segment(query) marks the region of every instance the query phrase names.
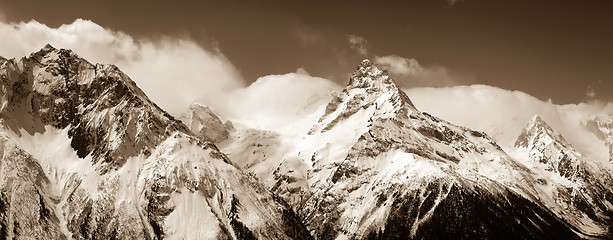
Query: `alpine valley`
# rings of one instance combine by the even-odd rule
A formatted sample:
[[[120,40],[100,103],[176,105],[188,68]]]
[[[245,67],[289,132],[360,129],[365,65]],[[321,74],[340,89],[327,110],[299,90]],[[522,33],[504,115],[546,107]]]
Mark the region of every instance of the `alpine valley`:
[[[613,237],[613,164],[610,159],[592,159],[579,152],[541,118],[536,115],[519,135],[514,148],[506,151],[485,133],[458,126],[419,110],[386,72],[367,60],[361,62],[343,90],[333,94],[329,104],[300,121],[300,125],[290,130],[274,131],[251,128],[216,115],[213,109],[194,103],[185,114],[175,118],[153,103],[132,80],[115,66],[90,63],[72,51],[48,46],[22,59],[0,59],[0,239],[605,239]],[[583,125],[613,150],[613,116],[594,116]]]

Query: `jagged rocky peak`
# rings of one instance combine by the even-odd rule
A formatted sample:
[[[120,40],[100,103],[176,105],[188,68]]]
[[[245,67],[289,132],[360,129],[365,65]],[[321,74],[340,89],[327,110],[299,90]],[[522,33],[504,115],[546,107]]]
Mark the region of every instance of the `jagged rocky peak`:
[[[31,54],[28,58],[24,57],[22,60],[26,66],[28,61],[33,67],[42,69],[44,71],[49,73],[54,77],[46,76],[42,76],[51,78],[46,80],[65,80],[61,78],[70,78],[70,75],[77,73],[79,70],[88,69],[93,69],[95,66],[84,59],[70,49],[58,49],[48,44],[40,50]],[[85,80],[82,78],[76,78],[79,80]]]
[[[262,187],[250,176],[235,167],[215,145],[197,137],[183,124],[150,101],[130,78],[113,65],[91,64],[70,50],[58,49],[48,45],[41,50],[19,60],[0,61],[0,150],[0,189],[10,189],[0,193],[0,239],[28,238],[35,239],[186,239],[309,239],[309,234],[291,209]],[[204,108],[205,115],[213,112]],[[29,133],[17,134],[24,130]]]
[[[356,88],[364,89],[369,93],[376,93],[380,94],[385,93],[391,93],[390,100],[397,102],[402,102],[402,104],[407,104],[414,108],[415,108],[408,96],[400,89],[392,78],[388,75],[387,70],[382,70],[377,67],[368,59],[364,59],[359,65],[356,71],[351,75],[349,85],[345,88],[349,90]]]
[[[535,115],[529,122],[522,132],[519,136],[514,145],[516,147],[520,147],[527,148],[531,146],[540,141],[555,142],[560,144],[564,146],[569,146],[568,142],[564,139],[562,135],[549,126],[539,115]]]
[[[364,88],[375,88],[382,89],[385,84],[389,85],[393,84],[393,82],[385,70],[381,70],[374,66],[372,62],[368,59],[364,59],[358,66],[357,70],[350,76],[350,81],[347,87],[350,88],[357,88],[355,87]]]
[[[613,185],[613,176],[606,170],[609,169],[598,161],[592,160],[575,150],[562,136],[539,117],[535,115],[523,131],[517,140],[515,147],[521,150],[531,161],[541,163],[532,166],[553,173],[567,180],[566,187],[566,194],[573,195],[569,202],[577,209],[580,214],[594,221],[601,229],[606,230],[608,224],[613,216],[613,199],[612,195]]]
[[[563,136],[552,128],[543,120],[538,116],[534,116],[519,136],[515,144],[516,148],[527,150],[528,157],[534,161],[548,165],[545,170],[559,173],[559,175],[572,181],[584,174],[584,169],[580,167],[581,164],[579,159],[584,157],[572,147],[563,137]]]
[[[371,121],[383,118],[394,118],[398,116],[402,116],[406,117],[413,112],[419,112],[406,94],[398,86],[388,74],[386,70],[382,70],[377,67],[369,60],[365,58],[358,66],[355,72],[351,75],[347,87],[337,94],[333,94],[333,98],[328,104],[324,114],[313,129],[311,129],[311,133],[319,131],[325,132],[335,126],[339,121],[349,118],[361,110],[367,111],[367,115],[371,117]]]
[[[5,126],[17,133],[22,129],[31,134],[44,132],[47,125],[59,129],[70,128],[68,133],[71,138],[71,145],[80,158],[92,154],[94,161],[105,161],[111,167],[121,166],[128,158],[142,153],[146,155],[160,142],[175,131],[188,132],[187,128],[152,102],[134,82],[115,65],[93,64],[80,57],[71,50],[55,48],[47,44],[41,50],[19,60],[9,60],[0,66],[0,99],[7,101],[0,110],[0,118],[4,119]]]
[[[230,132],[234,130],[233,124],[228,119],[225,123],[208,107],[195,102],[190,105],[187,112],[183,114],[180,118],[185,125],[194,133],[204,139],[216,143],[226,140],[229,136]]]
[[[111,64],[93,64],[89,62],[70,49],[58,49],[47,43],[41,50],[21,59],[24,68],[23,71],[32,71],[34,84],[54,84],[63,83],[64,88],[71,87],[67,84],[80,85],[86,85],[91,88],[100,85],[104,86],[109,85],[113,85],[118,81],[123,86],[127,87],[130,92],[146,101],[149,101],[143,91],[126,75],[116,66]],[[73,91],[78,91],[79,89],[68,88],[62,90]],[[103,80],[95,83],[94,80]],[[100,75],[106,75],[102,78]]]

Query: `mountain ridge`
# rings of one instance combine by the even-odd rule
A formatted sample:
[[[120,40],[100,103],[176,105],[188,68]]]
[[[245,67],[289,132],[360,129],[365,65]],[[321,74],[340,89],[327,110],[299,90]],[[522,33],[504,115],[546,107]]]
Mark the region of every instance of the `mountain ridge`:
[[[21,146],[22,151],[36,154],[11,157],[19,167],[28,170],[41,169],[50,184],[42,187],[35,185],[42,200],[30,205],[24,205],[25,200],[35,194],[2,200],[2,206],[33,206],[50,210],[57,219],[47,224],[40,223],[41,228],[62,229],[61,234],[49,238],[75,238],[84,239],[133,238],[148,239],[193,237],[231,239],[244,238],[311,239],[294,212],[275,196],[238,168],[212,143],[195,135],[183,124],[149,100],[130,78],[113,65],[92,64],[71,51],[48,46],[20,60],[7,60],[0,63],[1,110],[0,117],[3,121],[2,140]],[[3,234],[9,238],[23,236],[14,226],[37,222],[37,215],[18,215],[8,207],[0,210]],[[29,181],[22,174],[9,174],[0,179],[0,189],[11,189]],[[3,160],[3,169],[11,162]],[[31,163],[23,164],[25,159],[32,159]],[[35,237],[24,232],[24,237]]]
[[[48,46],[20,60],[0,58],[0,161],[0,238],[27,237],[52,238],[133,238],[150,239],[173,238],[236,239],[336,239],[491,238],[570,239],[603,237],[613,209],[612,178],[579,153],[542,119],[535,117],[518,139],[516,147],[529,153],[525,159],[512,158],[487,134],[456,125],[419,110],[388,74],[367,60],[362,61],[343,90],[332,98],[318,119],[313,119],[311,130],[296,136],[232,126],[224,122],[208,107],[194,104],[186,118],[176,119],[152,102],[138,86],[115,66],[90,63],[73,52]],[[29,230],[23,226],[40,224]],[[21,215],[18,211],[32,209]]]
[[[527,158],[533,161],[533,166],[554,174],[569,181],[565,194],[571,195],[571,203],[560,203],[576,205],[577,209],[585,214],[590,218],[609,228],[608,231],[611,232],[610,225],[613,215],[613,177],[611,169],[583,155],[576,150],[565,140],[561,134],[553,129],[543,120],[538,116],[534,116],[524,129],[518,138],[515,147],[519,149],[527,152]]]
[[[541,203],[538,199],[544,190],[534,185],[537,178],[536,174],[509,156],[486,134],[457,126],[418,110],[385,72],[375,67],[368,61],[363,61],[352,75],[346,88],[333,98],[326,107],[325,111],[306,136],[290,144],[296,147],[283,156],[284,161],[280,163],[270,178],[275,178],[274,191],[286,199],[306,222],[308,228],[317,239],[346,238],[364,238],[376,236],[395,236],[399,238],[416,238],[427,232],[433,234],[426,226],[431,226],[433,219],[447,219],[452,224],[462,224],[466,212],[449,210],[441,211],[436,208],[442,202],[441,209],[455,201],[447,202],[447,198],[478,202],[474,197],[480,195],[489,200],[476,205],[466,205],[466,211],[478,211],[478,205],[502,205],[501,199],[515,199],[517,205],[521,205],[524,216],[536,223],[536,215],[545,214],[547,220],[537,223],[541,230],[528,229],[521,230],[516,237],[550,238],[541,231],[548,228],[569,238],[577,238],[575,231],[579,226],[569,226],[555,213],[548,209],[554,203]],[[464,234],[478,238],[493,237],[492,232],[472,233],[461,233],[461,228],[443,228],[438,233],[445,235]],[[399,221],[391,221],[388,229],[387,220],[401,216],[392,213],[401,208],[422,213]],[[484,222],[474,221],[475,225],[514,235],[506,230],[522,226],[511,223],[502,229]],[[505,212],[503,208],[487,212],[489,218],[495,218]],[[423,194],[432,195],[431,199],[418,197]],[[448,213],[444,216],[433,215],[434,211],[439,214]],[[289,166],[304,166],[304,168],[293,168]]]

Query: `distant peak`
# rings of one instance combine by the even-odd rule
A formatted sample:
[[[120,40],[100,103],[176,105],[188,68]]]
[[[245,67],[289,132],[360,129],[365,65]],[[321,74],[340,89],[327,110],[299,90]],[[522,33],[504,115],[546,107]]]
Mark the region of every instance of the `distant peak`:
[[[515,143],[515,147],[527,147],[541,141],[545,141],[547,138],[562,145],[569,145],[562,135],[556,131],[538,115],[534,115],[529,122],[520,135]]]
[[[207,108],[208,108],[208,107],[197,102],[192,102],[189,107],[191,109],[198,109],[203,108],[201,109]]]
[[[209,114],[210,115],[216,115],[213,110],[209,107],[205,105],[201,104],[197,102],[193,102],[189,107],[189,111],[195,112],[200,114],[205,113]]]
[[[60,57],[64,59],[68,58],[77,59],[82,59],[80,56],[70,49],[60,49],[56,48],[50,44],[46,44],[46,45],[42,47],[39,51],[35,52],[30,55],[31,58],[43,58],[51,56],[53,56],[52,59],[55,58]]]
[[[57,50],[56,48],[51,45],[52,44],[47,43],[40,51],[48,52],[51,51]]]
[[[48,43],[44,46],[38,51],[33,53],[32,56],[43,56],[47,55],[52,52],[58,52],[59,50]]]
[[[351,75],[349,83],[339,95],[334,95],[333,99],[329,102],[323,115],[315,126],[311,129],[310,133],[321,131],[322,132],[326,131],[332,128],[339,122],[350,117],[362,109],[370,112],[368,121],[372,121],[380,118],[390,118],[398,116],[408,117],[408,115],[414,112],[419,112],[404,91],[400,89],[386,71],[378,68],[367,59],[364,59],[358,66],[356,71]]]
[[[389,76],[387,71],[380,69],[376,66],[368,59],[364,59],[358,66],[355,72],[351,75],[349,83],[345,90],[349,90],[358,88],[366,90],[366,93],[373,94],[389,93],[400,101],[410,105],[414,110],[415,107],[409,98],[398,86],[393,79]]]
[[[208,107],[194,101],[190,106],[187,112],[180,117],[184,124],[186,124],[191,131],[200,137],[212,142],[220,142],[227,139],[229,135],[229,131],[235,129],[230,121],[222,122],[218,115],[217,115]]]
[[[549,132],[553,132],[553,130],[540,116],[536,115],[531,118],[526,127],[526,129],[536,129],[543,128],[547,130]]]
[[[550,135],[554,135],[558,133],[557,132],[553,130],[549,124],[543,120],[540,116],[536,115],[534,116],[533,116],[526,127],[528,129],[534,131],[541,129],[546,130],[544,131]]]
[[[536,115],[531,118],[530,123],[537,124],[543,124],[547,125],[545,121],[538,115]]]
[[[358,66],[355,72],[351,75],[350,80],[348,87],[351,88],[370,88],[374,87],[380,90],[385,89],[393,89],[397,87],[393,79],[389,76],[385,70],[381,70],[372,64],[370,60],[364,58]]]

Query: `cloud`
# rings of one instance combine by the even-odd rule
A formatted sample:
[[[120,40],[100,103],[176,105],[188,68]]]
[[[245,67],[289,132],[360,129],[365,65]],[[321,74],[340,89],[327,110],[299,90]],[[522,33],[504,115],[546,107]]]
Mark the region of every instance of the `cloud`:
[[[470,78],[459,73],[453,72],[444,67],[436,65],[428,67],[425,67],[419,64],[418,61],[412,58],[406,58],[394,55],[390,55],[386,56],[376,56],[374,60],[375,63],[388,71],[392,77],[401,87],[442,87],[468,83],[472,82]]]
[[[178,116],[195,100],[212,108],[224,118],[243,123],[248,126],[277,131],[298,126],[301,122],[307,122],[302,127],[311,128],[309,117],[318,118],[316,111],[324,107],[331,97],[331,91],[341,89],[338,85],[324,78],[313,77],[303,68],[297,69],[295,73],[263,76],[249,86],[245,85],[239,72],[213,43],[213,49],[205,49],[189,38],[162,36],[144,39],[135,38],[122,32],[110,30],[87,20],[78,19],[72,23],[63,25],[57,28],[51,28],[35,21],[16,23],[8,23],[0,22],[0,35],[6,37],[0,38],[0,56],[20,58],[38,50],[48,43],[58,48],[71,49],[81,56],[93,63],[109,63],[114,64],[131,77],[150,99],[173,115]]]
[[[347,34],[347,39],[350,45],[350,48],[357,50],[359,54],[363,57],[366,57],[368,54],[369,42],[363,37],[349,34],[348,36]]]
[[[585,95],[585,99],[588,101],[609,101],[613,102],[613,89],[613,82],[607,82],[600,80],[598,81],[594,81],[587,85],[587,89]]]
[[[322,34],[309,27],[305,25],[299,25],[290,30],[290,32],[291,36],[295,37],[301,44],[304,47],[317,45],[323,43],[325,38]]]
[[[20,58],[38,50],[48,43],[57,48],[71,49],[81,56],[93,63],[108,63],[117,65],[120,69],[130,76],[147,95],[162,108],[177,116],[195,99],[216,99],[237,88],[243,87],[243,81],[239,72],[217,47],[209,50],[200,47],[193,39],[164,36],[137,39],[122,32],[106,29],[89,20],[77,19],[72,23],[63,25],[57,28],[51,28],[33,20],[29,22],[11,23],[0,22],[0,56]]]
[[[492,137],[505,149],[510,149],[523,128],[534,115],[538,115],[564,136],[566,140],[581,152],[595,159],[604,160],[608,159],[608,149],[594,134],[585,128],[586,121],[593,115],[613,114],[613,103],[594,102],[564,105],[557,105],[549,101],[542,101],[521,91],[512,91],[484,85],[472,85],[441,88],[414,88],[405,90],[418,109],[427,112],[458,125],[485,132]]]
[[[304,69],[300,68],[295,72],[281,75],[270,75],[259,78],[248,87],[236,89],[219,101],[207,103],[222,116],[249,127],[275,131],[293,130],[291,132],[306,132],[323,113],[317,113],[330,101],[332,91],[340,90],[340,86],[327,79],[310,76]]]
[[[588,85],[588,89],[586,93],[586,97],[589,99],[593,99],[596,98],[596,92],[594,88],[593,89],[592,85]]]

